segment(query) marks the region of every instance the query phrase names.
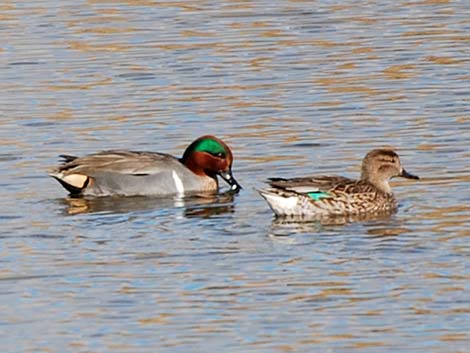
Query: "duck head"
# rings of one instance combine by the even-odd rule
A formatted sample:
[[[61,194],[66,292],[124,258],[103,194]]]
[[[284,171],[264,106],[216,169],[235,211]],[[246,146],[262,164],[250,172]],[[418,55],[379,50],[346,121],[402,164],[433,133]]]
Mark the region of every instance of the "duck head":
[[[238,192],[241,188],[241,187],[232,175],[231,166],[232,168],[233,156],[231,150],[223,141],[213,136],[207,135],[198,138],[188,146],[183,155],[181,162],[194,173],[201,176],[208,176],[214,179],[218,175],[229,184],[230,188],[233,192]]]
[[[391,193],[391,189],[389,183],[389,179],[396,177],[401,177],[411,179],[419,179],[419,177],[409,173],[402,167],[399,157],[396,152],[390,149],[374,149],[367,154],[363,160],[362,165],[362,170],[361,179],[369,182],[382,191],[386,193]]]

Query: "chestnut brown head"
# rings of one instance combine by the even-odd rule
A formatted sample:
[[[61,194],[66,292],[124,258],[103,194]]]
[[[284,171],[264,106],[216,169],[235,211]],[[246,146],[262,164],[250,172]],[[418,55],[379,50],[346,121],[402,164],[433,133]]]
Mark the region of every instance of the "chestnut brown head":
[[[215,179],[217,175],[229,184],[231,190],[237,192],[242,188],[235,179],[232,174],[231,167],[232,169],[233,156],[229,147],[221,140],[213,136],[207,135],[198,138],[188,146],[183,155],[181,162],[192,171],[196,174],[202,176],[206,175]]]

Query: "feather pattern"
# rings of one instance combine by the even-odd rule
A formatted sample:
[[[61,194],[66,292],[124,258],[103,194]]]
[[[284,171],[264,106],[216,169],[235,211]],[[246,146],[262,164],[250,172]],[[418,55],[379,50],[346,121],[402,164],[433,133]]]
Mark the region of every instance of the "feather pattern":
[[[179,193],[183,191],[187,193],[217,190],[217,179],[196,175],[183,164],[177,158],[167,154],[152,152],[142,152],[118,150],[110,150],[97,153],[77,158],[68,157],[64,159],[64,163],[55,168],[50,174],[60,182],[71,194],[76,194],[100,196],[111,195],[161,195],[169,193]]]
[[[112,172],[131,175],[154,174],[166,168],[168,163],[174,164],[179,162],[176,158],[170,155],[161,153],[151,152],[116,150],[110,150],[97,153],[78,158],[77,157],[62,155],[64,163],[57,168],[59,172],[64,172],[82,174],[93,176],[96,171],[107,172]]]
[[[344,180],[335,184],[333,179],[329,185],[324,178],[321,182],[325,182],[324,186],[318,187],[315,191],[320,191],[329,195],[329,197],[315,198],[309,195],[310,188],[304,189],[295,182],[294,186],[290,186],[288,182],[283,182],[283,187],[280,187],[279,183],[270,184],[270,188],[260,191],[261,195],[266,199],[273,210],[278,215],[321,215],[319,216],[370,213],[376,213],[390,211],[396,209],[397,203],[393,195],[384,193],[379,190],[372,185],[364,181]],[[296,200],[295,206],[284,207],[284,199]]]
[[[355,180],[335,175],[329,176],[325,175],[301,177],[287,179],[281,178],[272,178],[268,179],[269,188],[259,191],[275,214],[281,216],[335,216],[385,213],[395,211],[398,204],[390,189],[388,182],[391,177],[400,176],[415,179],[419,178],[404,171],[395,152],[388,150],[373,150],[367,154],[363,161],[363,171],[367,170],[359,180]]]
[[[69,155],[61,155],[62,163],[50,171],[50,175],[59,181],[61,185],[74,195],[88,195],[97,196],[120,195],[124,196],[145,195],[162,195],[200,193],[217,191],[218,187],[217,175],[230,185],[232,191],[238,192],[241,188],[232,175],[231,168],[233,157],[229,147],[221,140],[213,136],[207,135],[197,139],[187,147],[181,159],[168,154],[162,153],[141,151],[113,150],[104,151],[80,157]]]

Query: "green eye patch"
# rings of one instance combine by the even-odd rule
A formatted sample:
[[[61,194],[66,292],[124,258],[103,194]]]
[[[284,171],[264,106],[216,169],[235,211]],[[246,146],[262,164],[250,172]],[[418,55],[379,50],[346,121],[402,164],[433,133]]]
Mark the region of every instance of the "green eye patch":
[[[194,147],[194,151],[205,152],[207,152],[214,155],[221,153],[225,155],[226,151],[224,147],[218,142],[214,140],[210,139],[205,139],[201,141]]]

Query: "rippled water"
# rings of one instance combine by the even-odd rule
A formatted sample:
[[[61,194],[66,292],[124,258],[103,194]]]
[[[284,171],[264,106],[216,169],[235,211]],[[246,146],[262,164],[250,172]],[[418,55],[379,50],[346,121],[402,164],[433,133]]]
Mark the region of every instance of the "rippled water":
[[[467,352],[470,345],[469,266],[470,209],[469,8],[467,1],[364,2],[346,1],[173,1],[125,0],[51,1],[6,1],[0,4],[0,182],[3,191],[0,200],[0,347],[2,352],[385,352]],[[61,153],[82,154],[112,148],[154,150],[180,155],[190,141],[209,132],[227,141],[235,153],[234,174],[245,189],[234,198],[223,194],[215,198],[178,200],[146,198],[70,200],[63,189],[45,173]],[[397,180],[393,185],[401,206],[392,217],[342,224],[305,223],[277,220],[256,192],[266,177],[329,173],[357,177],[360,161],[368,150],[382,146],[396,147],[407,170],[422,177],[419,182]]]

